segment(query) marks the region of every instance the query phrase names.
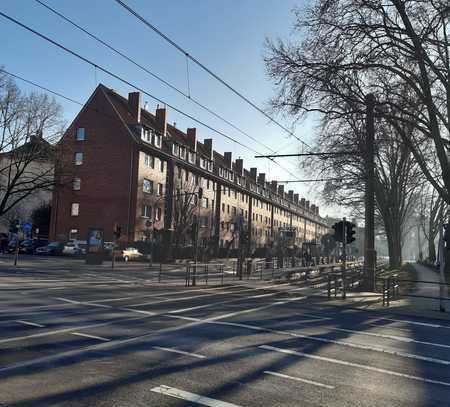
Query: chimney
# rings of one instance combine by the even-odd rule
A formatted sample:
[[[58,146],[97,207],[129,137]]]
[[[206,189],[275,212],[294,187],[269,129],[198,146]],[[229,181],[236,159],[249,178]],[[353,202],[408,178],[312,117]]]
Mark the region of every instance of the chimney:
[[[254,180],[256,183],[257,175],[257,168],[253,167],[251,168],[250,169],[250,175],[253,181]]]
[[[166,136],[167,124],[167,113],[166,108],[159,108],[159,105],[156,110],[156,115],[155,113],[156,121],[156,125],[157,129],[156,130],[162,134],[164,138]]]
[[[310,208],[312,213],[315,214],[316,213],[315,209],[315,205],[313,203]]]
[[[294,194],[293,197],[295,204],[297,204],[298,206],[299,200],[299,194]]]
[[[243,159],[239,159],[241,158],[235,160],[235,169],[239,176],[242,176],[243,174]]]
[[[232,153],[230,152],[225,152],[224,155],[224,159],[227,166],[230,170],[232,167]]]
[[[213,140],[211,139],[204,139],[203,143],[208,157],[210,159],[212,159],[213,155],[213,151],[212,144]]]
[[[316,206],[316,215],[319,216],[319,208],[320,207]]]
[[[305,198],[301,198],[301,205],[304,209],[306,207]]]
[[[272,191],[276,193],[277,191],[277,181],[271,181],[271,187]]]
[[[305,206],[307,211],[309,211],[310,207],[310,201],[306,201]]]
[[[294,201],[294,194],[293,190],[289,190],[288,193],[289,200],[292,202]]]
[[[284,185],[279,185],[278,188],[278,193],[283,199],[284,197]]]
[[[197,151],[196,132],[196,128],[188,128],[187,131],[187,139],[188,143],[193,151]]]
[[[265,184],[265,173],[260,173],[258,176],[258,183],[264,186]]]
[[[128,106],[134,119],[136,123],[140,123],[141,121],[141,97],[140,92],[132,92],[128,94]]]

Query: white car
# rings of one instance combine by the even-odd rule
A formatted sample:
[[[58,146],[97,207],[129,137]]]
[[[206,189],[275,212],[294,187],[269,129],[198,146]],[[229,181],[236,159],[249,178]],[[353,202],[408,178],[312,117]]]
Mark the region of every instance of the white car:
[[[127,262],[131,260],[137,260],[142,258],[143,256],[144,255],[135,248],[130,247],[125,249],[122,252],[122,257],[125,262]]]
[[[72,255],[74,256],[84,254],[86,253],[86,249],[84,245],[78,242],[72,241],[68,241],[64,246],[62,253],[65,255]]]

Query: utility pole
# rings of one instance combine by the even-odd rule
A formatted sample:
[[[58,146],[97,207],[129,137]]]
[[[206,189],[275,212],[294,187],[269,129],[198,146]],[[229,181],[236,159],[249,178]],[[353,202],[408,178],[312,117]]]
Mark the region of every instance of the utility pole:
[[[367,94],[365,98],[366,108],[366,133],[364,161],[365,161],[365,242],[364,265],[366,272],[366,286],[369,291],[374,291],[375,287],[376,252],[375,249],[375,233],[374,216],[375,204],[374,200],[375,196],[375,179],[374,175],[375,170],[374,157],[374,112],[375,98],[373,94]]]

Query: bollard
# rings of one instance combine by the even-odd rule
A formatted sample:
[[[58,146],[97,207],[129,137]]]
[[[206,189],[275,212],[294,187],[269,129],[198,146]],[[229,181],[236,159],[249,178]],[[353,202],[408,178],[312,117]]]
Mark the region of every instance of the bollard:
[[[328,300],[332,299],[331,298],[331,277],[329,272],[327,275],[327,286],[328,296]]]
[[[158,277],[158,281],[160,284],[161,280],[162,268],[162,263],[160,262]]]
[[[190,263],[186,264],[185,286],[189,286],[190,278],[190,266],[189,264]]]
[[[224,264],[220,265],[221,275],[221,285],[225,284],[224,283],[224,265],[222,265]]]
[[[342,272],[342,284],[343,288],[342,299],[346,300],[346,272],[344,269]]]
[[[337,276],[338,275],[334,274],[334,296],[336,299],[337,295]]]
[[[208,264],[205,265],[206,279],[206,285],[208,285]]]

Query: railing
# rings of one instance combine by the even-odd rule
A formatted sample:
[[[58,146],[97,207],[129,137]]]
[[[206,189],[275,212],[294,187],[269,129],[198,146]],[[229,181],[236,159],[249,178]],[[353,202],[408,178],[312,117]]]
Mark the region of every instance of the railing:
[[[202,283],[206,285],[214,279],[219,280],[221,285],[225,284],[224,283],[224,263],[189,263],[186,265],[185,276],[185,285],[190,287],[190,285],[194,286]]]

